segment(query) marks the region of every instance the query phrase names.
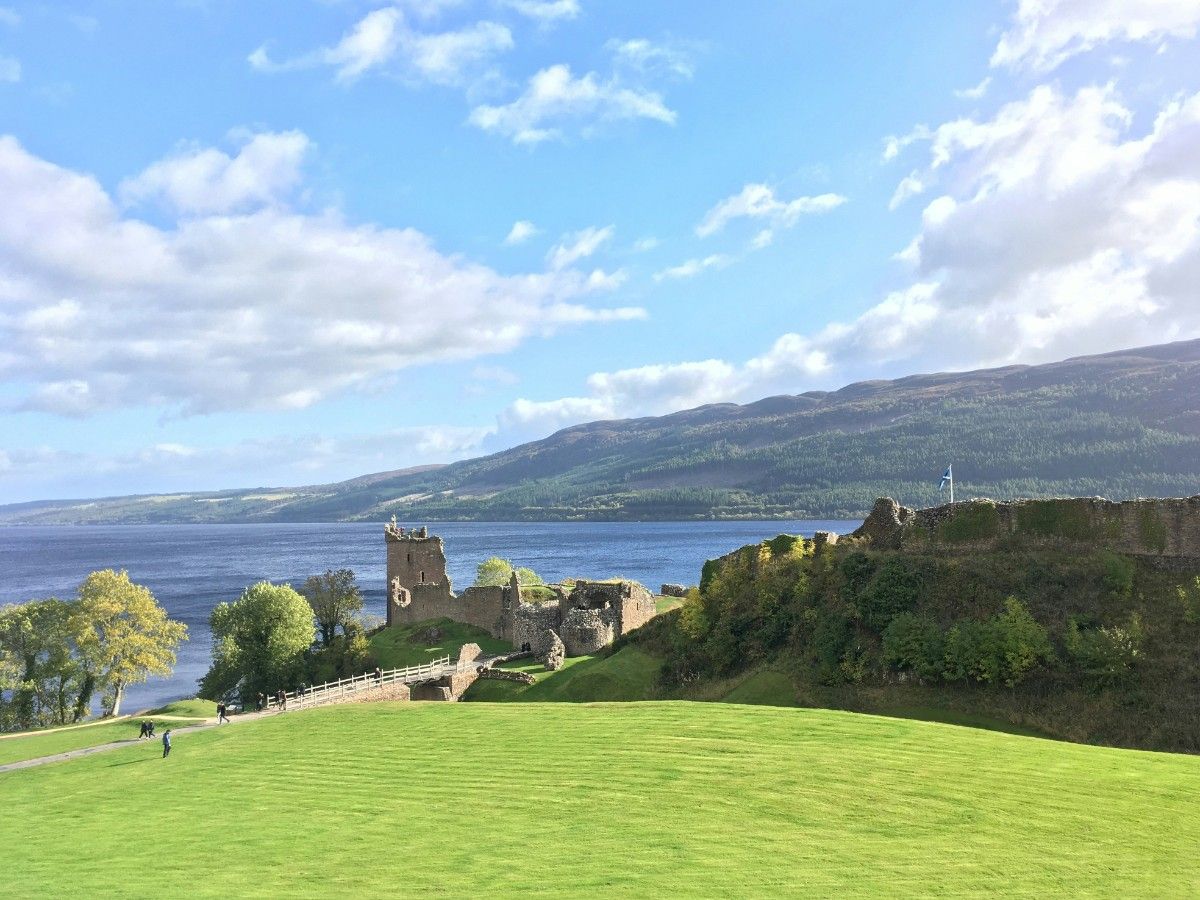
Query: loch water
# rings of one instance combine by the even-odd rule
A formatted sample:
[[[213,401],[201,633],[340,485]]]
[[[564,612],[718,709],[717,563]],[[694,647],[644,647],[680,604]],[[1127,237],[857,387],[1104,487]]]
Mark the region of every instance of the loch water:
[[[300,586],[307,577],[330,568],[352,568],[365,595],[365,613],[383,616],[385,600],[385,545],[381,523],[242,524],[238,525],[38,526],[0,528],[0,605],[51,596],[70,597],[87,573],[101,568],[127,569],[132,579],[149,587],[171,617],[187,623],[190,639],[182,645],[173,675],[130,688],[124,706],[129,710],[156,706],[174,699],[193,696],[210,660],[209,612],[218,602],[235,599],[247,585],[264,579]],[[470,584],[479,561],[497,555],[534,570],[546,579],[626,577],[639,581],[656,591],[663,582],[695,584],[704,560],[782,533],[811,536],[816,529],[847,533],[859,522],[819,521],[732,521],[728,522],[537,523],[433,523],[429,528],[444,539],[450,575],[457,589]]]

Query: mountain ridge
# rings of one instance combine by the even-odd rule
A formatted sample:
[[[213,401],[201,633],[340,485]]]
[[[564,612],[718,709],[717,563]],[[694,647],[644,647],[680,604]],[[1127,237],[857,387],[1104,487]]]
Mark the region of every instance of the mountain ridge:
[[[474,459],[371,473],[331,484],[31,502],[0,506],[0,524],[306,521],[355,521],[387,518],[466,520],[616,520],[722,518],[858,518],[879,495],[899,495],[912,506],[936,501],[936,477],[947,462],[954,462],[963,488],[998,498],[1104,494],[1113,498],[1200,493],[1200,339],[1030,365],[910,375],[897,379],[854,382],[839,389],[767,397],[747,404],[717,403],[657,416],[595,421],[569,426],[547,437]]]

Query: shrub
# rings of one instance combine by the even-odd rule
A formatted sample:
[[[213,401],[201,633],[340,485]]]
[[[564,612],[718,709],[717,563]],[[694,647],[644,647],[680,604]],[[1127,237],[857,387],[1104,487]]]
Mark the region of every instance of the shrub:
[[[1132,595],[1136,568],[1134,562],[1126,556],[1106,551],[1101,553],[1101,564],[1103,571],[1103,579],[1106,589],[1115,596],[1126,599]]]
[[[857,599],[856,605],[863,622],[876,633],[882,633],[898,614],[910,611],[915,607],[920,593],[921,585],[920,577],[910,569],[906,561],[899,557],[892,557],[880,568],[866,588]]]
[[[850,621],[844,617],[833,613],[828,613],[819,617],[813,633],[812,646],[818,669],[818,678],[825,684],[836,684],[845,680],[845,674],[841,665],[852,636],[852,626]]]
[[[1118,681],[1129,674],[1141,656],[1144,639],[1144,630],[1140,616],[1134,612],[1126,625],[1106,627],[1085,627],[1075,617],[1069,621],[1064,641],[1067,652],[1080,671],[1100,683],[1109,684]]]
[[[1023,680],[1028,671],[1037,664],[1050,658],[1052,652],[1047,630],[1034,619],[1025,606],[1016,597],[1008,597],[1005,602],[1005,611],[990,623],[995,632],[995,640],[1000,652],[1000,673],[1005,684],[1011,687]]]
[[[941,629],[932,619],[906,612],[896,615],[883,634],[883,655],[885,662],[899,669],[912,671],[925,680],[940,678],[944,671],[945,639]]]

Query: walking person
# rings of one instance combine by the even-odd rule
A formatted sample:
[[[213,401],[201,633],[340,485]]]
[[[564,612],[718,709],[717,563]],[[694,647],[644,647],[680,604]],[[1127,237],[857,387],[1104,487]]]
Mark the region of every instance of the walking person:
[[[374,676],[377,683],[381,685],[382,681],[383,673],[381,667],[377,666],[374,672]]]
[[[146,738],[150,736],[149,727],[149,722],[143,720],[140,727],[139,740]]]
[[[282,711],[286,711],[287,707],[287,701],[286,692],[282,689],[277,692],[276,697]]]
[[[222,722],[227,723],[230,721],[226,714],[227,710],[227,705],[223,702],[217,703],[218,725],[222,724]]]
[[[149,720],[147,723],[148,728],[147,733],[147,737],[151,739],[155,737],[155,724],[153,720]]]
[[[257,695],[256,701],[257,703],[257,709],[260,713],[265,708],[266,704],[266,696],[260,691]]]
[[[170,753],[171,749],[171,730],[167,729],[162,735],[163,753],[164,760]]]

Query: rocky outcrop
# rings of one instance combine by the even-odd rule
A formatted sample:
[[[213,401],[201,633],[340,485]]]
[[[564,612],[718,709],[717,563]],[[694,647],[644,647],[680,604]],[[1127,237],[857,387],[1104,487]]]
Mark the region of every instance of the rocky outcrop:
[[[686,586],[681,584],[669,583],[662,583],[660,590],[660,595],[664,596],[681,598],[686,596],[687,590]]]

